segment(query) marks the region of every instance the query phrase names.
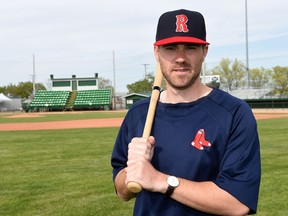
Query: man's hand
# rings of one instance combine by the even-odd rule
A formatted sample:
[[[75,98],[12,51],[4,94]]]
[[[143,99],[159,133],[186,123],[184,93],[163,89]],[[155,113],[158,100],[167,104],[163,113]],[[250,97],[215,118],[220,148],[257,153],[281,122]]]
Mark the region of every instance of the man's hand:
[[[166,179],[165,175],[159,172],[154,168],[150,162],[153,159],[155,140],[151,135],[148,139],[142,138],[133,138],[130,144],[129,143],[128,156],[127,167],[125,168],[126,174],[126,178],[125,183],[128,184],[128,182],[136,182],[140,184],[144,189],[155,192],[160,190],[159,186],[161,186],[158,181],[165,183]],[[163,189],[167,185],[162,185]]]
[[[155,143],[155,140],[153,136],[151,136],[147,139],[143,138],[133,138],[128,147],[128,161],[134,162],[132,161],[137,160],[139,160],[139,158],[146,159],[147,161],[151,161],[153,156]]]

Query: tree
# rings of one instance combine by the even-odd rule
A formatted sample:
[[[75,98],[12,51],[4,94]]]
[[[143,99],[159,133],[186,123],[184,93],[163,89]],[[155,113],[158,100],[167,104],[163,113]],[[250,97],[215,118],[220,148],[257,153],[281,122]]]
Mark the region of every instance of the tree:
[[[18,97],[17,92],[16,94],[16,90],[17,86],[12,84],[8,84],[10,85],[6,86],[6,94],[10,96],[11,97]]]
[[[112,89],[112,84],[111,80],[103,78],[104,77],[99,77],[98,81],[99,89]]]
[[[33,83],[31,82],[21,82],[17,85],[9,84],[9,85],[5,87],[1,87],[4,91],[3,93],[8,95],[11,97],[19,97],[23,99],[27,99],[32,94],[33,90]],[[44,85],[40,83],[37,83],[35,84],[36,90],[46,90],[45,86]]]
[[[27,99],[32,94],[33,90],[33,83],[31,82],[21,82],[17,85],[15,89],[14,96],[16,96]]]
[[[152,73],[148,73],[150,74],[147,74],[146,78],[143,79],[127,85],[128,92],[129,94],[134,93],[140,93],[151,92],[153,86],[154,76]]]
[[[250,73],[251,85],[253,88],[263,88],[269,81],[269,74],[272,72],[269,70],[265,69],[262,67],[260,68],[258,68],[250,69]]]
[[[288,93],[288,67],[287,67],[275,66],[277,67],[273,67],[272,75],[272,79],[273,77],[275,87],[274,88],[274,93],[279,94],[279,97],[282,98],[282,96],[283,96]]]
[[[223,58],[220,62],[218,66],[214,67],[212,70],[212,74],[215,75],[220,75],[221,85],[225,86],[230,91],[234,88],[238,88],[245,85],[245,83],[243,79],[245,75],[245,65],[241,62],[236,59],[235,59],[233,63],[231,60],[227,58]]]
[[[2,87],[0,85],[0,93],[3,93],[5,96],[7,93],[6,86]]]
[[[244,64],[236,59],[235,59],[232,66],[232,72],[234,76],[234,86],[236,89],[240,87],[245,85],[245,81],[243,79],[245,76],[246,72],[246,68]]]

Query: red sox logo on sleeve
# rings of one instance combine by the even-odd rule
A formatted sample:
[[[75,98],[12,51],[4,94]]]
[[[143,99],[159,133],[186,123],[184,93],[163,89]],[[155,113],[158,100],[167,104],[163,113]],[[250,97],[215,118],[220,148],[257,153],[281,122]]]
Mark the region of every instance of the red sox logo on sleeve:
[[[191,144],[193,146],[199,150],[203,150],[205,146],[206,147],[211,147],[211,143],[205,139],[205,133],[204,129],[199,129],[195,136],[195,137]]]
[[[188,27],[186,23],[188,22],[188,17],[186,15],[182,14],[181,15],[177,15],[176,18],[177,19],[176,22],[176,32],[185,32],[185,33],[189,32],[189,31]]]

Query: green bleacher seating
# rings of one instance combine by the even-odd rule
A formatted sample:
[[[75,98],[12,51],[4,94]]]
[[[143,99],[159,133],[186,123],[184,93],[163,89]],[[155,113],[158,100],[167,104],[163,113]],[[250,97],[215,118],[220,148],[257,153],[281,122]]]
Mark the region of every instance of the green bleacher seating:
[[[32,110],[44,108],[45,108],[49,110],[63,110],[64,108],[70,93],[70,91],[53,91],[39,90],[35,96],[29,107],[31,111]]]
[[[72,109],[78,110],[105,109],[110,109],[112,93],[112,89],[101,89],[99,90],[81,90],[77,91],[77,95],[73,105]],[[29,111],[39,111],[41,110],[46,111],[61,110],[65,110],[65,107],[68,101],[68,99],[71,93],[70,91],[54,91],[38,90],[33,100],[29,106]]]
[[[98,90],[84,90],[78,91],[76,99],[74,103],[74,109],[91,109],[98,108],[109,107],[110,106],[112,93],[111,89],[102,89]]]

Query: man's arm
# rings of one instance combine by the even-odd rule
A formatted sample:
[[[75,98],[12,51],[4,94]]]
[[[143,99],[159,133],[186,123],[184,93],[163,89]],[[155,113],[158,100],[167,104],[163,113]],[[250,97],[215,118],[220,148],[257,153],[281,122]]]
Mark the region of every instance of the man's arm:
[[[243,204],[230,194],[224,190],[220,188],[214,183],[210,181],[204,182],[194,182],[183,179],[179,179],[180,184],[174,191],[171,197],[175,200],[183,204],[191,207],[200,211],[214,214],[225,215],[247,215],[249,212],[249,208]]]
[[[220,188],[214,183],[209,181],[205,182],[195,182],[179,178],[180,185],[176,188],[171,196],[171,198],[183,204],[200,211],[209,213],[213,214],[226,215],[232,216],[233,215],[245,215],[249,213],[249,208],[243,204],[227,192]],[[149,178],[149,172],[145,172],[148,175],[142,176],[144,182],[146,178],[150,180],[141,185],[148,185],[148,188],[142,188],[155,192],[159,192],[163,194],[166,192],[168,185],[166,181],[168,175],[159,172],[155,170],[151,173],[153,173],[153,179],[157,181],[151,181],[151,176]],[[125,201],[128,201],[136,196],[136,194],[132,193],[127,189],[126,182],[126,172],[123,168],[117,175],[115,179],[115,186],[118,196]],[[157,174],[155,177],[155,172]]]
[[[128,201],[133,198],[137,195],[129,191],[125,182],[126,178],[126,173],[125,169],[122,169],[116,176],[114,183],[115,189],[117,194],[122,200],[127,201]]]
[[[150,162],[153,155],[153,148],[155,141],[154,139],[149,140],[145,139],[133,139],[129,145],[128,158],[127,167],[119,172],[116,178],[115,183],[118,194],[123,200],[128,200],[136,196],[136,195],[128,191],[126,184],[130,181],[138,182],[146,191],[165,193],[168,187],[167,181],[168,175],[155,169]],[[247,215],[250,209],[234,197],[211,181],[201,182],[196,182],[179,178],[180,184],[174,191],[171,198],[181,203],[197,210],[209,213],[221,215]]]

